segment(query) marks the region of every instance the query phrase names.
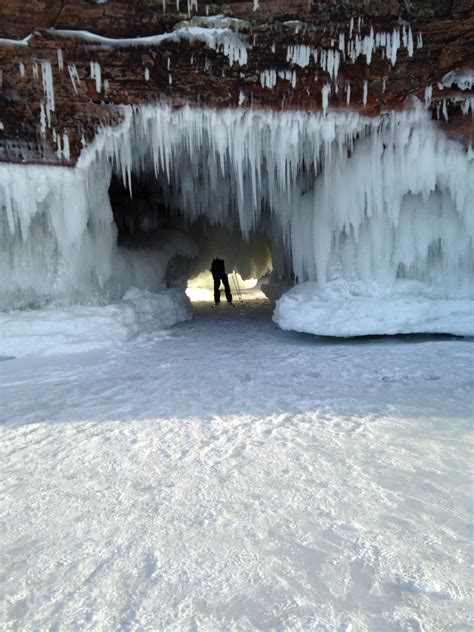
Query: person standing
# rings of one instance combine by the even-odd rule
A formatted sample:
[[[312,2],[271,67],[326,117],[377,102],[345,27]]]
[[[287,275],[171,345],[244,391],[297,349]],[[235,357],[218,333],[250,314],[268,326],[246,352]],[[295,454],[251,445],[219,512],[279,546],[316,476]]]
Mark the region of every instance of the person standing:
[[[222,280],[224,286],[225,294],[227,302],[232,305],[232,294],[230,288],[228,277],[225,271],[225,261],[221,259],[214,258],[212,262],[210,270],[212,274],[214,283],[214,301],[217,306],[220,302],[220,284]]]

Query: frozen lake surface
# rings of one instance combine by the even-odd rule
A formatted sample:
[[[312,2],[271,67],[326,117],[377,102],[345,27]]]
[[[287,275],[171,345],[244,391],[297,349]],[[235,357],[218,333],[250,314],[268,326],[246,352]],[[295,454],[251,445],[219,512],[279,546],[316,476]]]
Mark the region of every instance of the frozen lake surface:
[[[5,603],[0,612],[1,630],[287,630],[388,631],[469,630],[472,625],[472,502],[471,437],[473,370],[472,342],[444,337],[407,336],[339,341],[280,331],[271,321],[271,307],[256,299],[234,310],[223,304],[217,311],[202,303],[196,307],[195,319],[163,334],[150,331],[115,349],[67,356],[10,360],[0,363],[2,390],[0,529],[3,572],[0,580]]]

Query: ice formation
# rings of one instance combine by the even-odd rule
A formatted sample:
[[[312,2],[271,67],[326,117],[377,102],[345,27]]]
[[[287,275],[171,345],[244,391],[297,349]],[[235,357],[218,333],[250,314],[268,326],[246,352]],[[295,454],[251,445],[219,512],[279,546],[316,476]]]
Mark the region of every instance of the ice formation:
[[[164,329],[191,318],[192,312],[188,299],[180,289],[175,288],[153,293],[134,288],[127,291],[121,300],[108,305],[75,305],[65,308],[52,305],[33,310],[12,311],[7,313],[0,313],[0,357],[24,357],[79,353],[97,349],[116,347],[136,336],[146,334],[148,330]]]
[[[73,64],[68,64],[68,71],[73,88],[75,93],[77,94],[78,92],[78,86],[80,86],[80,80],[76,66]]]
[[[143,37],[118,39],[101,36],[88,31],[70,30],[54,30],[55,36],[73,38],[92,43],[97,46],[109,47],[136,47],[156,45],[171,41],[179,42],[183,40],[194,41],[200,41],[210,48],[223,53],[229,60],[230,64],[246,65],[248,56],[247,50],[249,46],[242,36],[227,27],[215,27],[211,21],[205,26],[190,26],[186,22],[173,32]],[[201,22],[205,24],[205,22],[201,17]]]
[[[90,75],[92,79],[95,79],[95,84],[96,90],[99,94],[102,89],[102,78],[101,67],[99,63],[91,61],[90,64]]]
[[[438,84],[439,89],[450,88],[453,84],[458,86],[459,89],[464,90],[468,90],[472,89],[474,82],[474,68],[462,68],[464,69],[456,70],[452,71],[443,76],[442,80]]]
[[[369,119],[355,112],[317,114],[230,109],[220,110],[143,106],[134,110],[124,108],[125,122],[117,129],[105,129],[82,155],[75,170],[32,166],[0,165],[0,200],[4,210],[1,227],[2,256],[1,305],[11,307],[67,297],[68,301],[120,296],[131,284],[152,290],[162,283],[165,265],[176,252],[190,255],[193,247],[183,238],[174,238],[154,252],[121,253],[116,246],[116,231],[107,190],[113,170],[131,191],[132,175],[155,180],[163,203],[172,213],[181,213],[190,224],[203,218],[213,226],[237,226],[245,238],[260,232],[269,236],[277,275],[293,273],[299,282],[310,281],[323,293],[342,279],[345,294],[376,298],[397,295],[436,300],[473,298],[474,158],[463,146],[444,135],[422,107]]]
[[[45,98],[44,110],[45,110],[48,127],[51,127],[51,112],[55,112],[55,98],[51,62],[48,60],[41,61],[42,79],[43,87]]]
[[[100,303],[118,300],[130,288],[135,287],[156,292],[162,289],[168,264],[175,255],[196,256],[196,245],[178,231],[158,234],[154,250],[118,248],[117,243],[117,229],[114,223],[108,191],[111,175],[111,165],[103,159],[89,161],[85,159],[77,169],[31,165],[0,165],[0,204],[2,211],[0,226],[0,306],[4,309],[35,307],[51,302],[69,304],[77,302]],[[57,137],[58,150],[64,154],[68,151],[67,136]]]

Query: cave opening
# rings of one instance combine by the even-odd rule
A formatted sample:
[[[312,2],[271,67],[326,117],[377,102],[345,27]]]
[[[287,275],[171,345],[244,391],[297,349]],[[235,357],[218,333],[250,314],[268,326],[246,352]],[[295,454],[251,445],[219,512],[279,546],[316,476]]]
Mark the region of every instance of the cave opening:
[[[271,282],[273,269],[271,213],[262,213],[257,225],[247,234],[243,235],[237,219],[228,217],[224,222],[213,220],[204,215],[194,215],[191,209],[171,208],[165,198],[171,192],[159,177],[146,169],[139,174],[132,174],[130,182],[126,185],[117,173],[112,174],[109,190],[109,197],[117,233],[117,245],[122,256],[128,259],[135,271],[134,285],[140,289],[156,290],[161,286],[186,289],[186,293],[192,302],[210,302],[213,298],[213,284],[210,265],[213,258],[224,258],[231,288],[235,300],[241,291],[255,290],[248,295],[275,298],[276,290]],[[280,285],[286,287],[288,282],[282,280]],[[221,285],[221,295],[224,300],[224,292]],[[265,292],[258,292],[262,286]],[[279,263],[285,267],[285,261]]]

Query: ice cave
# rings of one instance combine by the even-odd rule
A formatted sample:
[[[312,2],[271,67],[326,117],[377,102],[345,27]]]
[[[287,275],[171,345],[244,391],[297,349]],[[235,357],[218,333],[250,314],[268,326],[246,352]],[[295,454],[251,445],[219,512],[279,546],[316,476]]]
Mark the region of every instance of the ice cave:
[[[368,118],[354,111],[313,113],[251,109],[224,109],[160,106],[123,107],[121,125],[102,129],[93,143],[84,147],[76,168],[0,164],[2,267],[0,301],[3,309],[23,309],[47,304],[108,303],[120,300],[131,287],[156,292],[164,287],[184,287],[186,280],[206,270],[212,257],[223,253],[230,268],[245,277],[264,278],[271,296],[280,288],[274,319],[281,327],[322,335],[345,336],[420,332],[472,334],[474,202],[474,153],[443,133],[422,104],[414,100],[406,110]]]

